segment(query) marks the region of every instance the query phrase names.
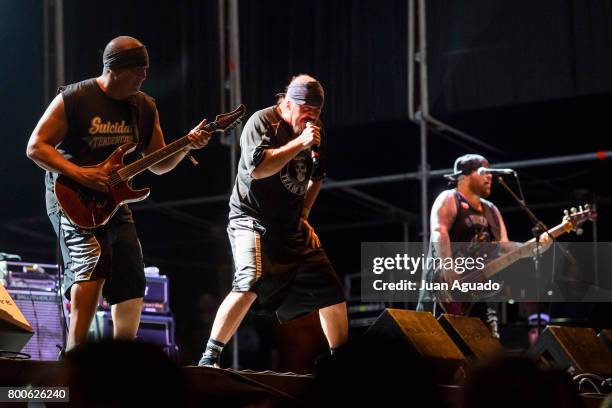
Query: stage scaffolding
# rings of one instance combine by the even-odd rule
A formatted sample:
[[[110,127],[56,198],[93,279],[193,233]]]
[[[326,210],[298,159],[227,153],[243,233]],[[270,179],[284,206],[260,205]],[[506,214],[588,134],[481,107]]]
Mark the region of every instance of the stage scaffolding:
[[[42,5],[43,19],[43,65],[44,99],[47,103],[55,96],[57,88],[65,83],[64,27],[64,15],[63,0],[44,0]]]

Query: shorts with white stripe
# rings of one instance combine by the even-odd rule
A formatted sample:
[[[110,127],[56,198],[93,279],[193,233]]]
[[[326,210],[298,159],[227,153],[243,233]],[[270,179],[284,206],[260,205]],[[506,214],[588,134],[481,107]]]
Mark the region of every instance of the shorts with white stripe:
[[[120,220],[114,216],[106,225],[93,229],[82,229],[72,224],[60,210],[48,214],[54,229],[59,238],[64,266],[64,278],[62,286],[62,291],[68,300],[73,283],[100,279],[105,279],[103,294],[110,304],[116,304],[134,298],[143,297],[146,285],[142,251],[133,223]]]
[[[275,314],[280,322],[285,322],[319,309],[345,301],[341,284],[323,248],[308,248],[301,231],[281,231],[264,227],[257,221],[247,218],[231,219],[227,228],[233,254],[235,268],[232,292],[253,292],[258,296],[252,307],[253,312],[269,315]]]

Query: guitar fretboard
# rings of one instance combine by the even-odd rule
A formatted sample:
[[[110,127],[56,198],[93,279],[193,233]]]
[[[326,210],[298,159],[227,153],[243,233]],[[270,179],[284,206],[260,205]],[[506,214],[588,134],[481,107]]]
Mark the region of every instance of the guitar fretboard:
[[[488,279],[499,272],[520,259],[531,255],[536,246],[536,241],[534,237],[514,250],[502,255],[486,264],[485,268],[477,273],[479,279]],[[555,239],[567,232],[568,224],[564,222],[547,231]],[[466,276],[467,280],[473,280],[474,278],[473,273],[470,277]]]
[[[117,173],[121,178],[124,181],[128,180],[138,174],[156,164],[177,153],[190,144],[190,141],[187,134],[186,135],[148,155],[120,169]],[[215,130],[215,122],[208,124],[204,127],[204,131],[211,132]]]

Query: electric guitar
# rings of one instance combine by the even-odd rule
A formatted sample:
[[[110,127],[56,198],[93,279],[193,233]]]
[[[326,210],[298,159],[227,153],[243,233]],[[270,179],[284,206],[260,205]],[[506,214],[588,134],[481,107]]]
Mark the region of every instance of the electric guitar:
[[[535,252],[537,243],[535,238],[532,239],[507,252],[486,263],[483,269],[473,269],[457,275],[454,279],[460,283],[471,283],[484,282],[520,259],[532,256]],[[564,234],[574,231],[580,235],[582,231],[580,227],[584,222],[596,220],[597,216],[596,211],[587,204],[578,209],[564,210],[564,216],[561,223],[547,231],[555,239]],[[476,301],[479,299],[496,294],[498,291],[486,292],[488,291],[470,291],[467,293],[461,293],[459,296],[462,302]],[[450,291],[442,290],[435,291],[437,301],[447,304],[459,300],[457,295],[451,295]],[[433,281],[439,283],[444,282],[441,271],[434,271]]]
[[[113,216],[120,206],[126,203],[141,201],[148,197],[150,189],[133,190],[128,183],[133,177],[154,165],[179,152],[189,145],[190,141],[186,135],[146,156],[126,165],[123,162],[125,155],[136,149],[137,143],[127,143],[119,147],[103,162],[93,167],[97,167],[107,171],[109,175],[109,192],[103,192],[91,189],[64,175],[59,175],[55,183],[55,196],[65,216],[74,224],[83,229],[91,229],[104,225]],[[245,106],[241,104],[234,111],[216,116],[215,121],[206,124],[203,129],[207,132],[227,131],[234,127],[244,116],[246,112]]]

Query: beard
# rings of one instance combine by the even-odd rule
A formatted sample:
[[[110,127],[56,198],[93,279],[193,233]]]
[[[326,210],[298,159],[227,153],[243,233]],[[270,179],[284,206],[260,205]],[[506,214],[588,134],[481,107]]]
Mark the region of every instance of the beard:
[[[469,186],[471,191],[483,198],[488,198],[491,194],[491,184],[488,185],[488,186],[483,183],[481,183],[476,180],[472,179]]]
[[[486,198],[490,196],[491,194],[491,187],[481,186],[480,196],[484,198]]]

